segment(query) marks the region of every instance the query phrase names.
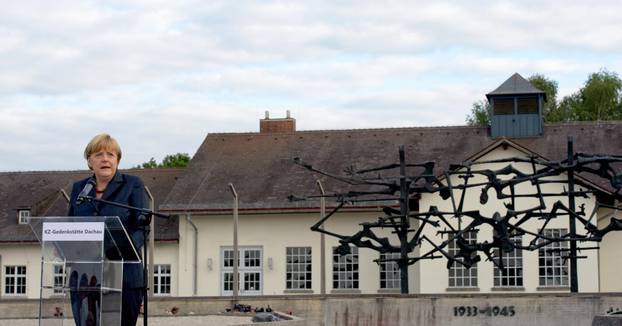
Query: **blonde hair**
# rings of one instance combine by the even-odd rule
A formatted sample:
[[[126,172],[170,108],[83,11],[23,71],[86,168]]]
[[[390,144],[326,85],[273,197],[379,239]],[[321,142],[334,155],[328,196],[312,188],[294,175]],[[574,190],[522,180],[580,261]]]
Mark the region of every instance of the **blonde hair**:
[[[84,151],[84,158],[88,161],[89,157],[93,154],[98,152],[102,150],[109,150],[116,153],[117,157],[117,161],[121,161],[122,154],[121,149],[117,141],[108,134],[102,133],[103,134],[96,135],[87,145]]]

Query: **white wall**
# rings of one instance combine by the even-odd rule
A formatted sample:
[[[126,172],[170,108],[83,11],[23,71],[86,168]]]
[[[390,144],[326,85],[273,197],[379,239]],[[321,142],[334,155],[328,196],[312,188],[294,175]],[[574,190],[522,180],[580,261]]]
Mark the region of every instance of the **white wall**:
[[[600,291],[605,292],[622,292],[622,279],[620,276],[622,269],[622,231],[614,231],[605,235],[600,245],[599,255],[600,277]],[[601,229],[605,227],[610,223],[610,219],[614,217],[618,219],[622,219],[622,214],[608,209],[603,209],[601,213],[604,216],[599,220],[598,227]]]
[[[0,275],[1,275],[0,284],[1,286],[0,293],[3,298],[14,297],[39,298],[40,278],[40,245],[36,244],[21,244],[19,245],[4,245],[0,246],[1,266],[2,269]],[[26,295],[7,295],[5,292],[5,266],[13,266],[16,265],[26,265],[26,275],[27,279],[26,284]]]
[[[438,259],[421,262],[421,293],[441,293],[448,290],[448,271],[446,267],[446,259]],[[502,203],[510,200],[496,200],[496,192],[493,188],[488,190],[488,201],[483,207],[480,203],[481,188],[468,189],[463,211],[472,210],[479,210],[483,216],[492,217],[495,212],[499,212],[503,216],[508,211]],[[597,254],[595,250],[579,252],[588,259],[580,259],[578,264],[579,292],[593,292],[598,291],[598,277]],[[538,276],[538,255],[537,251],[523,251],[523,272],[524,292],[534,292],[540,290]],[[486,260],[486,256],[479,252],[482,259],[477,265],[478,281],[478,292],[491,292],[493,288],[493,263]],[[420,202],[420,208],[422,212],[429,210],[431,206],[437,206],[441,211],[448,212],[452,211],[451,199],[445,200],[434,194],[424,194]],[[482,157],[477,161],[485,161],[503,158],[516,157],[527,157],[521,152],[511,147],[504,149],[500,147]],[[522,210],[537,206],[538,200],[531,198],[523,198],[516,201],[516,210]],[[492,241],[492,228],[483,224],[477,236],[478,242]],[[576,203],[577,210],[584,203],[586,212],[592,212],[594,205],[594,199],[591,195],[588,199],[577,198]],[[569,229],[568,218],[559,217],[548,224],[547,228],[562,228]],[[532,219],[522,225],[525,229],[535,232],[543,225],[542,220]],[[543,184],[542,191],[548,193],[560,193],[564,186],[557,184]],[[517,194],[534,193],[536,188],[525,182],[516,188]],[[496,170],[505,167],[508,163],[496,164],[476,165],[474,169],[480,170],[485,169]],[[424,233],[437,243],[447,239],[447,235],[443,238],[436,234],[437,229],[429,229]],[[549,197],[545,199],[548,210],[557,199],[567,204],[567,199],[562,199],[558,197]],[[517,169],[527,172],[531,172],[531,164],[513,164]],[[524,235],[522,239],[524,245],[532,240],[534,236]],[[463,180],[453,176],[451,180],[453,185],[460,184]],[[426,243],[422,247],[422,252],[430,251],[433,247]],[[454,195],[458,203],[462,192],[455,190]],[[470,182],[485,181],[484,177],[471,178]],[[470,223],[472,219],[464,216],[462,225]],[[576,228],[579,233],[586,231],[579,223]],[[455,227],[458,223],[455,217],[449,219]],[[580,246],[593,246],[593,244],[580,244]],[[566,179],[563,175],[556,178]]]
[[[179,271],[178,248],[178,243],[156,243],[154,250],[154,265],[163,264],[167,264],[171,266],[171,296],[178,296],[178,279]]]
[[[263,249],[263,294],[283,294],[286,289],[286,247],[312,247],[312,279],[313,293],[320,294],[320,233],[311,231],[310,227],[319,220],[319,214],[307,213],[297,214],[261,214],[239,215],[238,246],[257,246]],[[193,221],[199,230],[198,279],[199,288],[198,295],[221,295],[221,247],[232,247],[232,215],[210,215],[208,216],[192,216]],[[193,230],[185,220],[180,225],[180,273],[179,295],[192,295],[191,290],[192,271],[191,267],[193,239]],[[377,293],[379,286],[379,266],[372,261],[380,255],[375,251],[368,249],[359,249],[360,283],[359,289],[363,293]],[[347,235],[351,235],[360,230],[359,222],[376,220],[382,212],[340,213],[331,218],[326,225],[327,230]],[[327,294],[332,292],[332,247],[339,245],[336,237],[326,236],[326,284]],[[273,260],[272,269],[268,268],[268,258]],[[212,259],[212,270],[208,269],[208,259]],[[411,268],[411,280],[414,280],[415,268]],[[416,282],[411,281],[411,288],[415,290]],[[389,230],[383,230],[384,235],[390,235]]]

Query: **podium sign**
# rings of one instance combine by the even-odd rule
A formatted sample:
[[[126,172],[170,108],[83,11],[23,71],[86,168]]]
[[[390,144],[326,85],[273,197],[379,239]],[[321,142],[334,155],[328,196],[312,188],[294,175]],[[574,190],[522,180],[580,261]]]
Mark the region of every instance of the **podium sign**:
[[[42,233],[42,241],[104,241],[104,230],[105,222],[43,222]]]
[[[142,263],[141,259],[121,222],[118,217],[91,217],[30,217],[29,224],[41,244],[41,280],[39,314],[39,325],[50,326],[76,325],[80,326],[87,325],[121,325],[121,293],[123,289],[123,265],[129,263]]]

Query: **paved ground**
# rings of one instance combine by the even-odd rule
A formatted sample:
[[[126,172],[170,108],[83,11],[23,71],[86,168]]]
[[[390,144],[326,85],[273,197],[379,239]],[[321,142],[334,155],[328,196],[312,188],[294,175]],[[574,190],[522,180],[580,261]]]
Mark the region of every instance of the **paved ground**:
[[[252,324],[251,317],[226,316],[210,315],[205,316],[191,316],[169,317],[149,317],[149,324],[151,326],[199,326],[210,326],[241,325]],[[0,319],[0,326],[38,326],[38,319]],[[74,326],[73,321],[65,322],[64,326]],[[59,323],[51,323],[43,325],[47,326],[56,326],[61,324]],[[142,326],[144,322],[140,318],[136,326]]]

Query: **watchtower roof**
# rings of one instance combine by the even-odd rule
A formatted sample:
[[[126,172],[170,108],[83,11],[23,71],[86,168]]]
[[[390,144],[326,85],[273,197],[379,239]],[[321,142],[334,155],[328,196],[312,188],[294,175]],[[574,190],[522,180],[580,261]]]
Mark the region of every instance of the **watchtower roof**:
[[[489,100],[491,96],[504,95],[532,94],[543,94],[546,101],[546,93],[539,89],[535,87],[528,81],[519,74],[515,73],[510,77],[507,80],[494,90],[486,95]]]

